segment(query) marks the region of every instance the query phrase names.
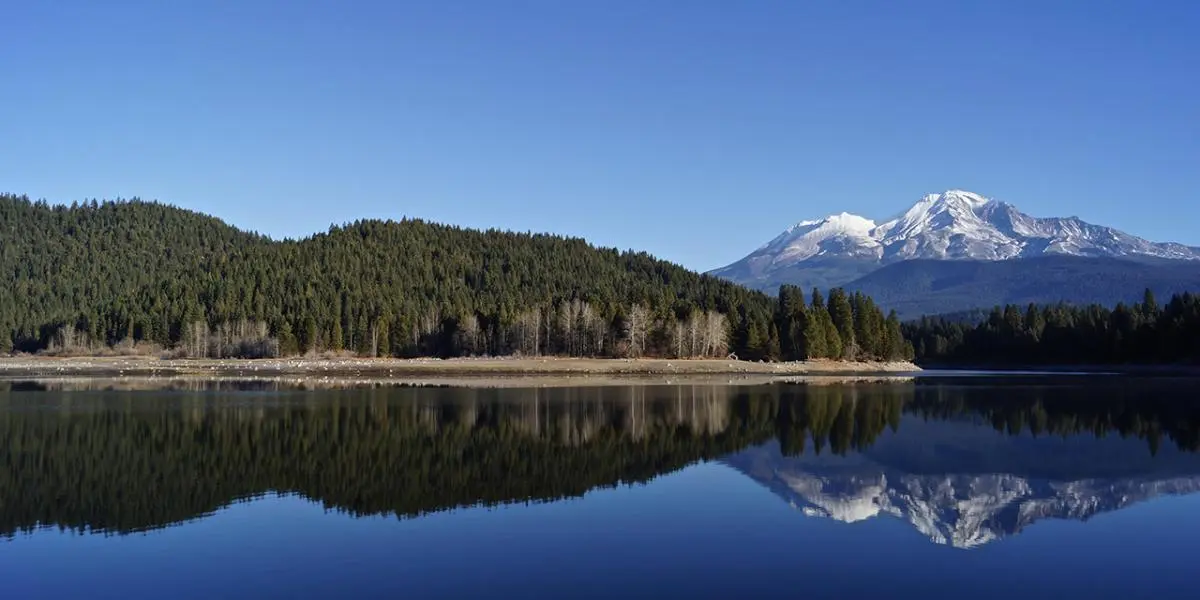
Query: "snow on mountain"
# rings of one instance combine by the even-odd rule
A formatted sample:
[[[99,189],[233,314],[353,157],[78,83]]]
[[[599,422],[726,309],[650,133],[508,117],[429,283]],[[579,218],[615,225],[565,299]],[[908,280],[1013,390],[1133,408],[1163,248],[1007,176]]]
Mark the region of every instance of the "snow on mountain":
[[[882,265],[910,259],[973,260],[1000,260],[1048,255],[1063,255],[1097,257],[1143,257],[1200,260],[1200,249],[1173,243],[1156,243],[1107,227],[1090,224],[1076,218],[1040,218],[1024,214],[1011,205],[963,190],[949,190],[943,193],[926,195],[906,211],[881,223],[849,213],[842,213],[817,220],[798,223],[738,262],[717,270],[713,274],[744,283],[773,282],[772,274],[800,267],[807,261],[816,264],[834,261],[855,261]]]
[[[871,236],[877,225],[871,220],[847,213],[843,213],[815,221],[804,221],[793,226],[778,237],[762,247],[759,251],[769,251],[777,260],[794,262],[806,259],[819,254],[832,253],[844,255],[869,256],[879,257],[881,244]]]
[[[1021,254],[1021,239],[1007,236],[982,218],[980,213],[991,201],[979,195],[952,189],[940,195],[932,194],[924,197],[905,213],[877,227],[871,234],[885,247],[884,260],[918,258],[967,258],[993,260],[1011,258]]]

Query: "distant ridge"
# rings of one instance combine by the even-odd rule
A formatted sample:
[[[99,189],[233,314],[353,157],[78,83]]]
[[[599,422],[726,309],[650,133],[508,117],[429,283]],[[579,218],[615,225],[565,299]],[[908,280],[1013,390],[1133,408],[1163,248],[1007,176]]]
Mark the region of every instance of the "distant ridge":
[[[1088,223],[1076,217],[1032,217],[1012,205],[964,190],[952,190],[924,196],[907,210],[881,223],[846,212],[798,223],[742,259],[710,274],[770,292],[783,283],[795,284],[805,288],[844,286],[871,292],[882,305],[908,315],[975,308],[1011,298],[1040,302],[1066,300],[1111,303],[1130,291],[1126,285],[1154,288],[1165,293],[1196,289],[1194,273],[1200,269],[1200,249],[1176,243],[1154,242],[1108,227]],[[972,290],[949,290],[962,301],[940,302],[941,288],[966,284],[946,281],[953,276],[978,278]],[[1041,263],[1018,263],[1035,269],[1016,278],[1016,267],[996,264],[1035,258],[1057,259]],[[917,277],[929,284],[925,288],[905,277]],[[919,267],[900,266],[909,261],[922,261]],[[966,295],[977,295],[974,305]]]

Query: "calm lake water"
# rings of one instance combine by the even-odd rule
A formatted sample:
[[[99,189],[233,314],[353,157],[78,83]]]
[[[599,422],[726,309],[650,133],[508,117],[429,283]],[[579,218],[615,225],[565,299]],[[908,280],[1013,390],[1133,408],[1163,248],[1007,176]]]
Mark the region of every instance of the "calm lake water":
[[[0,383],[0,598],[736,598],[751,597],[1194,598],[1200,531],[1200,381],[1143,378],[971,378],[854,385],[652,386],[525,389],[391,388],[320,390],[279,389],[275,384],[227,384],[149,391],[91,389],[105,384]]]

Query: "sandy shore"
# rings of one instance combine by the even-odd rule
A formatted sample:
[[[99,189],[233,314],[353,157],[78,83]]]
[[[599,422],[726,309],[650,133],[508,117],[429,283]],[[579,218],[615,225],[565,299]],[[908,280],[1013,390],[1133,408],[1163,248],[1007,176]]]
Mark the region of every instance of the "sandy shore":
[[[523,358],[400,359],[338,358],[302,358],[247,360],[231,359],[162,359],[147,357],[10,357],[0,359],[0,378],[155,377],[287,378],[390,380],[418,380],[448,384],[466,378],[497,379],[531,376],[568,378],[575,383],[584,383],[576,378],[621,380],[646,377],[667,382],[683,377],[719,380],[734,376],[768,380],[799,376],[864,376],[897,375],[921,371],[915,364],[904,362],[803,361],[799,362],[767,363],[726,360]]]
[[[914,377],[907,375],[821,375],[799,376],[745,375],[696,375],[670,376],[644,375],[535,375],[517,376],[480,376],[389,378],[384,377],[302,376],[217,376],[195,375],[95,377],[89,376],[45,376],[23,377],[13,381],[35,384],[40,389],[51,391],[286,391],[361,389],[397,387],[512,388],[609,387],[674,386],[704,387],[715,386],[751,386],[781,383],[795,383],[813,386],[832,385],[897,383],[911,381]],[[6,380],[0,377],[0,386]]]

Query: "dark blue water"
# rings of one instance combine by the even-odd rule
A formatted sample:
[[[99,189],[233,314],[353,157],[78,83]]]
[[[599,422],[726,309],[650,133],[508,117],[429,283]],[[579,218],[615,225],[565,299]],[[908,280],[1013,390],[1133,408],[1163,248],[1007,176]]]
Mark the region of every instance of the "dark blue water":
[[[805,387],[800,385],[472,390],[399,388],[301,391],[276,389],[125,391],[38,389],[0,391],[0,439],[7,450],[0,471],[0,581],[4,598],[89,598],[856,597],[1193,597],[1196,540],[1200,535],[1200,403],[1180,380],[1077,379],[941,382]]]

